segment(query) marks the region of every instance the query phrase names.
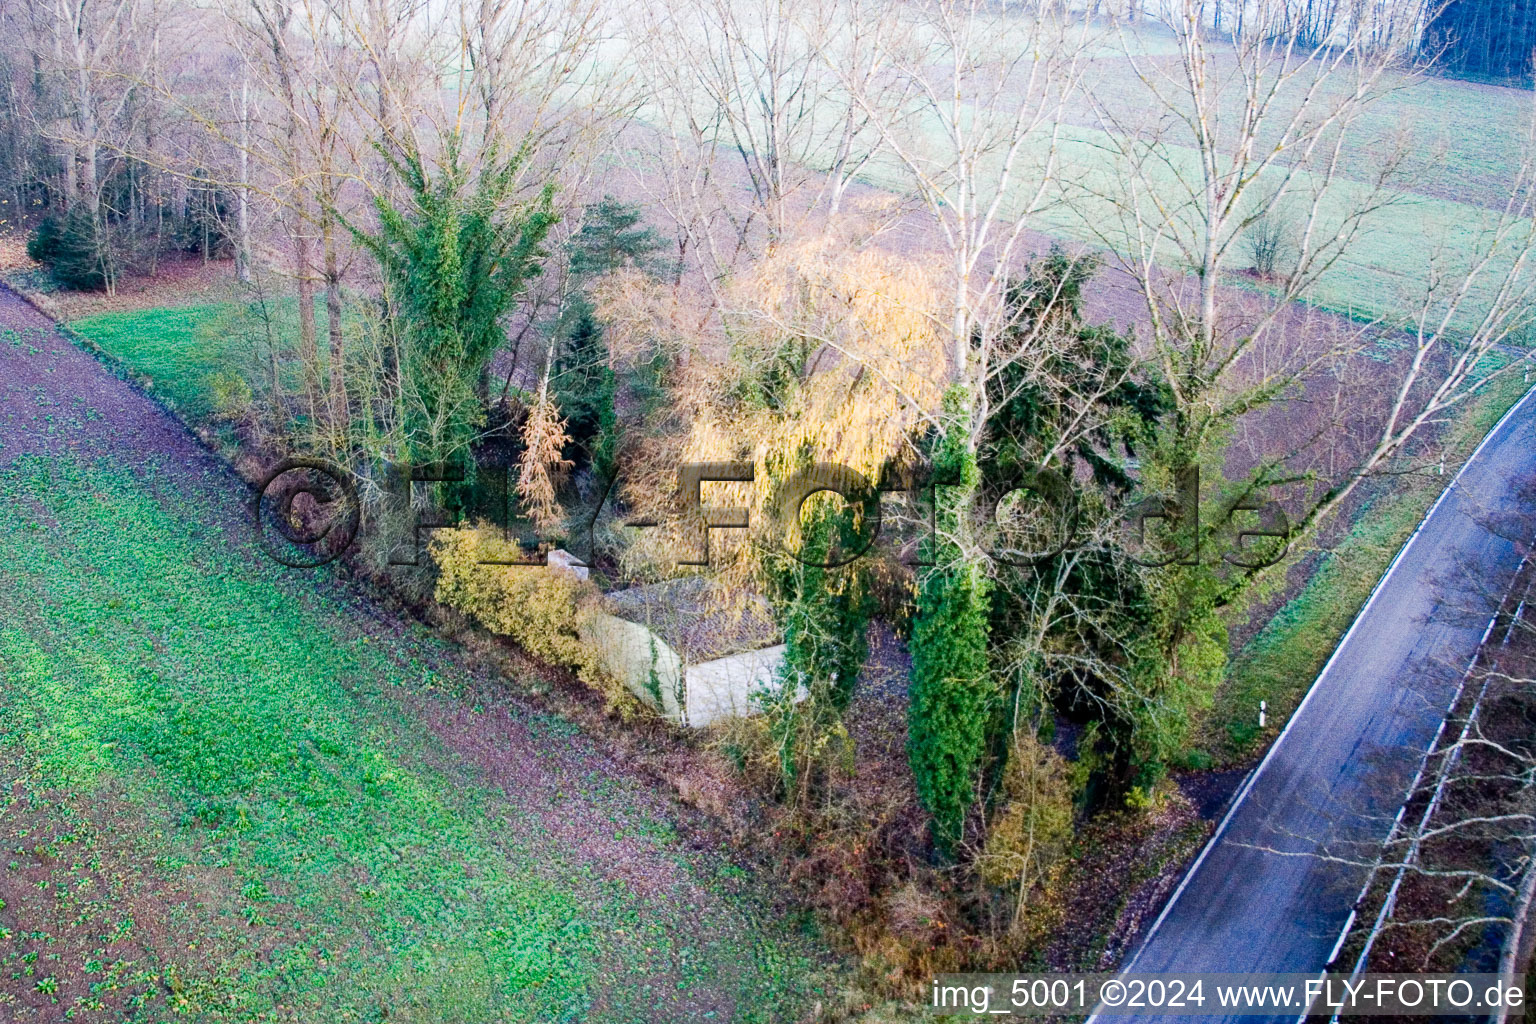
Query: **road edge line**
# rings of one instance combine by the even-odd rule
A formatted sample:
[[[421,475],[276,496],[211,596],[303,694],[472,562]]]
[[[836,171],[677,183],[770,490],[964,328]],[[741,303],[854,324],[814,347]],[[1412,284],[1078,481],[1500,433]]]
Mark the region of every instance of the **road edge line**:
[[[1130,972],[1207,856],[1224,834],[1233,817],[1305,708],[1361,621],[1366,615],[1413,543],[1480,454],[1536,392],[1535,385],[1513,404],[1484,436],[1420,520],[1413,532],[1402,545],[1357,614],[1281,731],[1257,766],[1251,771],[1215,830],[1146,934],[1138,944],[1137,951],[1119,974]],[[1095,1012],[1084,1024],[1092,1024],[1097,1016]]]

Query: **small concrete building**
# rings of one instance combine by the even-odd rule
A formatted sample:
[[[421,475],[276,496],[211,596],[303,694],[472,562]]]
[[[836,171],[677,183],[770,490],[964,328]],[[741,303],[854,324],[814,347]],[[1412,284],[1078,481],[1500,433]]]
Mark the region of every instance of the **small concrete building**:
[[[581,639],[596,646],[603,666],[646,704],[676,723],[699,729],[725,717],[751,715],[758,710],[755,694],[776,692],[785,649],[767,601],[758,595],[734,595],[701,577],[694,576],[608,593],[602,610],[582,626]]]

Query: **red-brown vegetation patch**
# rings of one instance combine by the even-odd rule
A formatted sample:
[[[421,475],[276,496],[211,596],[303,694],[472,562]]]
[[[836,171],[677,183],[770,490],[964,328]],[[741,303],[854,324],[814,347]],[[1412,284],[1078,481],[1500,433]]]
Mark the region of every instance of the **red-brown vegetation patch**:
[[[139,1008],[175,1009],[182,990],[211,985],[241,950],[269,948],[276,929],[241,921],[238,933],[194,924],[221,920],[240,921],[231,871],[207,866],[209,858],[155,844],[174,825],[141,811],[114,779],[107,779],[88,796],[27,785],[24,760],[12,750],[0,756],[0,776],[9,780],[0,804],[0,948],[0,1019],[17,1024],[58,1020],[66,1010],[76,1019],[111,1019]]]

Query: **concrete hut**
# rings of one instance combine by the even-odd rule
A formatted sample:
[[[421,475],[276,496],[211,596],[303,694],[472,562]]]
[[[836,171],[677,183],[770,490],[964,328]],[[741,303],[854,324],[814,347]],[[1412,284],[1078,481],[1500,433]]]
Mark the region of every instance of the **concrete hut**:
[[[608,593],[602,610],[582,627],[582,639],[597,646],[603,666],[646,704],[676,723],[699,729],[725,717],[749,715],[758,710],[755,694],[777,691],[785,649],[767,601],[760,596],[735,594],[701,577],[693,576]]]

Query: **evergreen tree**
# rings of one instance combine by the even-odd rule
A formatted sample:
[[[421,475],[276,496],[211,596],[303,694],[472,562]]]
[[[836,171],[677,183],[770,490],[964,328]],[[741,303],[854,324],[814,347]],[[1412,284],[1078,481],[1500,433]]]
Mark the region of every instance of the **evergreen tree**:
[[[558,406],[566,419],[566,430],[573,443],[579,447],[596,473],[605,480],[613,475],[617,453],[618,425],[616,406],[617,381],[610,366],[602,329],[590,306],[583,297],[556,365],[554,383]]]
[[[987,747],[987,738],[996,698],[987,658],[991,586],[980,562],[962,548],[972,501],[980,483],[980,473],[958,413],[964,407],[953,388],[944,401],[949,425],[934,444],[932,463],[936,480],[957,483],[934,487],[934,533],[925,543],[927,567],[921,573],[911,645],[912,655],[908,739],[908,754],[920,801],[930,816],[935,843],[942,853],[951,854],[962,837],[967,812],[973,803]]]
[[[81,204],[62,216],[52,216],[42,221],[28,241],[27,250],[31,258],[48,266],[53,277],[63,287],[80,290],[99,290],[107,287],[115,276],[113,256],[106,242],[106,230],[96,223],[88,209]]]
[[[398,209],[382,196],[374,200],[381,225],[377,236],[353,229],[355,237],[378,257],[400,327],[401,415],[405,459],[417,465],[463,460],[484,417],[482,377],[492,355],[505,339],[501,319],[511,309],[529,277],[539,272],[543,241],[554,220],[551,185],[530,203],[513,201],[524,153],[505,159],[488,153],[477,173],[464,166],[458,136],[448,136],[437,173],[429,172],[422,154],[410,149],[397,156],[381,146],[380,151],[405,189],[406,205]]]
[[[994,661],[1010,714],[996,720],[993,741],[1000,768],[1017,732],[1046,724],[1040,718],[1055,708],[1099,722],[1102,776],[1091,781],[1096,792],[1114,796],[1145,777],[1146,764],[1160,759],[1164,746],[1145,742],[1150,725],[1166,725],[1166,702],[1155,700],[1158,661],[1146,642],[1160,619],[1146,572],[1114,541],[1074,549],[1034,563],[997,563],[991,621]],[[1009,325],[1002,344],[1035,347],[1043,358],[1011,362],[989,382],[990,413],[980,463],[984,507],[993,508],[1018,482],[1023,468],[1051,459],[1051,467],[1071,484],[1081,521],[1097,524],[1113,517],[1134,487],[1127,461],[1149,447],[1169,403],[1163,385],[1136,365],[1131,339],[1108,326],[1085,323],[1082,291],[1099,268],[1096,259],[1074,259],[1055,248],[1008,288]]]
[[[570,242],[568,251],[569,269],[575,284],[571,295],[547,329],[559,335],[553,386],[557,403],[566,420],[566,431],[575,449],[567,457],[588,462],[600,477],[611,478],[618,447],[617,381],[609,364],[607,347],[588,291],[601,277],[620,269],[633,266],[647,272],[655,269],[655,255],[665,246],[658,234],[643,224],[640,206],[607,197],[585,209],[582,226]]]
[[[570,270],[582,283],[589,283],[612,271],[632,266],[651,273],[657,270],[656,257],[666,244],[653,229],[642,224],[643,215],[639,204],[623,202],[606,195],[602,200],[587,207],[584,213],[582,226],[571,243]]]

